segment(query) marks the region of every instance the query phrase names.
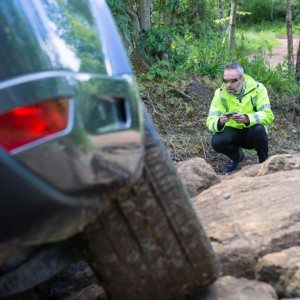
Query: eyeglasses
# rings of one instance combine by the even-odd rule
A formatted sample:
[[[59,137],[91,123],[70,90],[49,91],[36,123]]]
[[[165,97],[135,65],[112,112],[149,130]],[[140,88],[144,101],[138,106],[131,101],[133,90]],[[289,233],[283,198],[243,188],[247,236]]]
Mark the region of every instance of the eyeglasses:
[[[222,79],[223,83],[228,84],[228,83],[232,84],[235,83],[241,79],[239,78],[234,78],[236,79],[231,79],[225,80],[227,79]]]

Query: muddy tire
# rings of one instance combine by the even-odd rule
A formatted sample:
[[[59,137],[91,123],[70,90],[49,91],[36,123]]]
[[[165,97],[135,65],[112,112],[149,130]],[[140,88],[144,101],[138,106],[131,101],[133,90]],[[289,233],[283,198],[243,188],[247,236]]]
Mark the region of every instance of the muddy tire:
[[[85,252],[95,272],[103,283],[105,289],[112,299],[185,299],[195,295],[206,286],[213,282],[216,276],[216,263],[210,244],[192,207],[189,198],[177,176],[174,168],[159,140],[158,135],[150,120],[146,117],[145,132],[145,163],[142,176],[127,193],[117,199],[108,213],[86,228],[82,236],[82,244],[86,247]]]

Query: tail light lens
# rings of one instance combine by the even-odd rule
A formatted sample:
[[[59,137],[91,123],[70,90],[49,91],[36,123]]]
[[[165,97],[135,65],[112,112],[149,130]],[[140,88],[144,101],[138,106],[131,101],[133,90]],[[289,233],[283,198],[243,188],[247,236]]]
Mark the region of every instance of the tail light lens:
[[[10,111],[0,115],[0,146],[9,151],[26,144],[64,130],[68,124],[69,99],[54,99],[35,104],[16,108]]]

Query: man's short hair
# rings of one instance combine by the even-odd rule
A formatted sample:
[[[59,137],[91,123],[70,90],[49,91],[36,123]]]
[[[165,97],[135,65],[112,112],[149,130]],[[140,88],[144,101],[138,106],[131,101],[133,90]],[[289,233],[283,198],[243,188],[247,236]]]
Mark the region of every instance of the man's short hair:
[[[225,66],[224,70],[237,70],[240,76],[243,76],[244,74],[244,68],[239,64],[235,62],[230,62]]]

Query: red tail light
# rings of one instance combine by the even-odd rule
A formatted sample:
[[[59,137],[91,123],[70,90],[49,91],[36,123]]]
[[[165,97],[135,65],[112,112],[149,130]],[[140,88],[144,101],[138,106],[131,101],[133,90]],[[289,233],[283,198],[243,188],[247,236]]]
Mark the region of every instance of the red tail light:
[[[68,109],[69,103],[68,99],[55,99],[40,103],[22,107],[19,107],[0,115],[0,146],[4,147],[8,152],[16,148],[41,138],[45,137],[63,130],[67,127],[68,121]]]

